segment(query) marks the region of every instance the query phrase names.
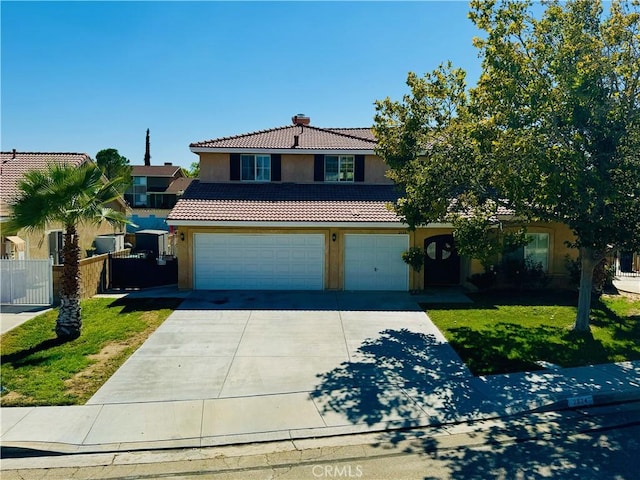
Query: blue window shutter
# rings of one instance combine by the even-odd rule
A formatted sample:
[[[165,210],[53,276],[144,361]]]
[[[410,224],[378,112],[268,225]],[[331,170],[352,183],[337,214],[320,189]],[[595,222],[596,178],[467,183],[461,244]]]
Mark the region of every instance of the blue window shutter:
[[[324,155],[320,154],[316,154],[314,157],[314,181],[319,182],[324,182]]]
[[[233,181],[235,180],[238,181],[240,180],[240,154],[232,153],[230,156],[230,180]]]
[[[271,181],[277,182],[281,181],[281,154],[271,154]]]
[[[354,182],[364,182],[365,164],[365,155],[355,155],[354,172]]]

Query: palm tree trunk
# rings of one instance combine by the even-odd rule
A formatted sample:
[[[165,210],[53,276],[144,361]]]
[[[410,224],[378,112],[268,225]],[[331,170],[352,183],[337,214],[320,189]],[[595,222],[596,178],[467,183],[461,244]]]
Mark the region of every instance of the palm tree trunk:
[[[60,340],[72,340],[80,336],[82,323],[81,318],[79,271],[79,262],[80,252],[78,244],[78,237],[75,224],[66,225],[65,242],[63,248],[63,271],[60,298],[61,303],[59,310],[56,326],[56,334]]]

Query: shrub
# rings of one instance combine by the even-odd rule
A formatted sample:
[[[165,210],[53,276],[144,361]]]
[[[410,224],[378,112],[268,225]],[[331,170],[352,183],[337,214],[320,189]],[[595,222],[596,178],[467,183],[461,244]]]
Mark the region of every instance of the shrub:
[[[423,249],[419,247],[412,247],[406,251],[402,253],[402,260],[407,264],[411,266],[416,272],[420,272],[424,265],[425,259],[425,253]]]
[[[541,289],[546,287],[549,282],[549,278],[541,263],[532,261],[530,257],[523,260],[512,259],[506,260],[503,264],[503,269],[505,280],[509,285],[522,290]]]

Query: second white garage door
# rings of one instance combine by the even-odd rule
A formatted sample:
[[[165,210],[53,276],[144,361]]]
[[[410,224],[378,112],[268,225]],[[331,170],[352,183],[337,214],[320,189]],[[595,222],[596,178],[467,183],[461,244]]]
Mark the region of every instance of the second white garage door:
[[[344,270],[345,274],[344,285],[345,290],[397,290],[404,291],[408,290],[408,281],[409,275],[408,266],[402,260],[402,253],[408,249],[409,243],[409,235],[374,234],[370,235],[360,234],[349,234],[345,236]]]
[[[324,234],[194,234],[194,288],[199,290],[214,289],[229,289],[306,290],[320,290],[324,288]]]

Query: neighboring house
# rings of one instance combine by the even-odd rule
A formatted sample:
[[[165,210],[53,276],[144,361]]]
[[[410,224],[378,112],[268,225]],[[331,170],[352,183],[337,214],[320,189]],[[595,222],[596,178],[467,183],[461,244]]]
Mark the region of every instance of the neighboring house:
[[[179,261],[179,288],[190,289],[412,290],[431,285],[460,285],[471,273],[483,271],[477,262],[459,258],[454,247],[451,225],[442,223],[409,231],[389,206],[400,197],[396,187],[385,175],[388,166],[374,153],[376,141],[370,128],[319,128],[311,125],[308,117],[297,115],[291,125],[240,135],[193,143],[189,148],[200,157],[200,178],[192,183],[168,216],[167,224],[177,229],[177,253]],[[564,243],[572,234],[562,225],[534,224],[529,229],[534,241],[521,252],[541,261],[551,276],[565,276],[564,257],[569,251]],[[416,273],[403,262],[400,254],[413,246],[424,248],[428,257],[425,268]]]
[[[1,167],[0,174],[0,218],[1,240],[0,254],[2,258],[17,259],[45,259],[52,257],[55,265],[62,263],[62,252],[64,228],[62,224],[49,224],[44,231],[28,232],[24,230],[13,232],[6,231],[5,224],[11,217],[11,204],[18,194],[18,186],[27,171],[41,169],[52,163],[72,165],[78,167],[86,162],[93,162],[87,154],[79,153],[33,152],[0,152]],[[90,249],[96,236],[117,233],[123,233],[124,229],[116,230],[105,221],[102,225],[80,224],[78,228],[81,252]],[[111,206],[122,211],[126,211],[126,205],[123,199]]]
[[[192,179],[186,177],[181,167],[167,163],[161,166],[144,165],[132,167],[132,185],[125,193],[125,199],[133,209],[130,218],[137,227],[128,226],[128,231],[133,232],[144,229],[167,230],[165,219],[180,197],[190,184]]]

